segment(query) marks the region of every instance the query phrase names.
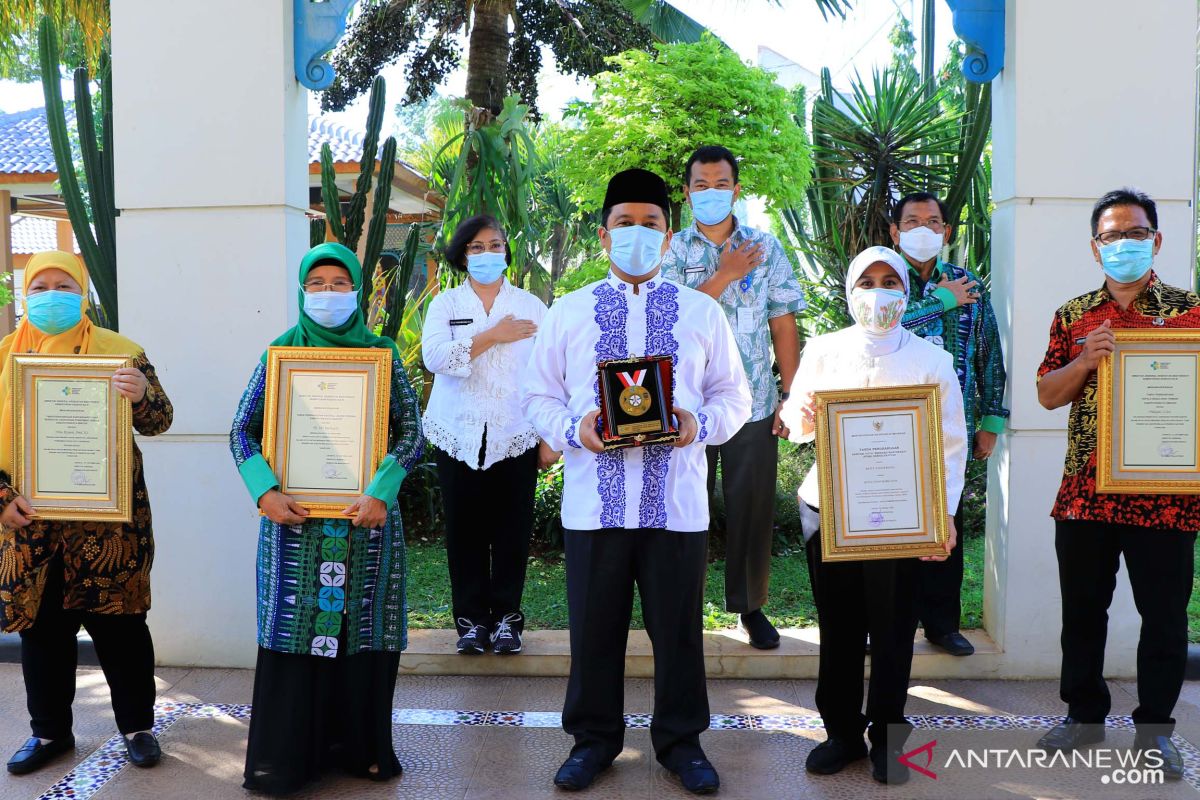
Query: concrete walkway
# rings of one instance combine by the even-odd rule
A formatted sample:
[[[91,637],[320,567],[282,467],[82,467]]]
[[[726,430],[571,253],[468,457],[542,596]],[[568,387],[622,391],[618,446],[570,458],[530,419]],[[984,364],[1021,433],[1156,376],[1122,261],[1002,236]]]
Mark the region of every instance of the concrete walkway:
[[[393,783],[374,784],[332,775],[301,796],[307,798],[511,799],[568,797],[551,786],[552,775],[571,745],[557,723],[566,681],[562,678],[401,676],[395,696],[395,744],[405,773]],[[107,800],[141,800],[145,798],[250,798],[240,786],[253,675],[249,670],[158,669],[160,737],[166,755],[157,769],[139,770],[127,765],[116,740],[107,688],[99,670],[80,669],[76,705],[76,751],[31,776],[0,776],[0,799],[19,800],[48,797]],[[809,777],[802,768],[808,751],[824,737],[814,703],[813,680],[726,680],[708,682],[714,729],[702,738],[706,751],[723,776],[720,798],[876,798],[937,796],[934,783],[916,774],[907,787],[888,789],[872,782],[866,761],[856,763],[836,777]],[[910,745],[966,727],[1005,727],[1029,747],[1062,710],[1054,681],[917,680],[911,688],[908,711],[918,726]],[[630,717],[625,750],[615,768],[605,773],[582,799],[688,797],[652,757],[647,725],[653,686],[645,679],[627,680],[625,708]],[[1200,753],[1189,742],[1200,742],[1200,684],[1188,683],[1177,710],[1179,741],[1189,761],[1189,780],[1142,796],[1200,797]],[[28,735],[20,667],[5,663],[0,666],[0,745],[6,758]],[[977,786],[979,797],[1097,797],[1086,782],[1064,789],[1044,773],[1039,781]],[[1112,681],[1114,715],[1126,715],[1136,706],[1133,683]]]

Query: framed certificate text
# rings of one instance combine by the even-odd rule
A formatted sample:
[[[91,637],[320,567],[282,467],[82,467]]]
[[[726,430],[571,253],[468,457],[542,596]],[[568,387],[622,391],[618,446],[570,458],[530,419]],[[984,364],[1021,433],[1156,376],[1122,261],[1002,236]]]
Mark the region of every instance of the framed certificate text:
[[[1136,329],[1115,331],[1115,351],[1100,362],[1097,377],[1097,455],[1096,492],[1109,493],[1168,494],[1200,494],[1200,329]]]
[[[263,455],[276,474],[282,490],[318,518],[343,518],[342,509],[362,496],[387,453],[392,351],[372,348],[308,348],[274,347],[268,349],[266,392],[264,404]]]
[[[879,559],[945,555],[944,544],[947,539],[945,483],[939,392],[935,384],[816,392],[816,439],[820,502],[822,559],[827,561]]]
[[[14,354],[9,389],[13,404],[13,436],[10,444],[14,458],[14,487],[34,506],[36,519],[130,522],[132,518],[133,437],[131,403],[114,388],[112,373],[129,364],[128,356]]]

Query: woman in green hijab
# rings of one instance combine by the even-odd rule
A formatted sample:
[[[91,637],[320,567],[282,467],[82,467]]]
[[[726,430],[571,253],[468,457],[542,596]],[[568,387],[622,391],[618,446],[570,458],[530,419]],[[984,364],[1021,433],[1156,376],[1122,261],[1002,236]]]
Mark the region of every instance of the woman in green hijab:
[[[400,652],[406,647],[405,548],[397,498],[401,482],[422,451],[418,402],[393,341],[370,333],[358,305],[363,288],[361,265],[352,250],[333,242],[311,249],[300,264],[300,323],[272,342],[272,346],[309,347],[387,348],[393,351],[388,453],[362,497],[345,509],[346,519],[306,519],[307,511],[279,490],[279,482],[262,455],[266,355],[254,371],[231,427],[231,449],[246,487],[264,515],[260,528],[257,565],[258,651],[244,788],[271,794],[285,794],[297,790],[328,767],[376,780],[387,780],[402,772],[392,746],[391,708]]]

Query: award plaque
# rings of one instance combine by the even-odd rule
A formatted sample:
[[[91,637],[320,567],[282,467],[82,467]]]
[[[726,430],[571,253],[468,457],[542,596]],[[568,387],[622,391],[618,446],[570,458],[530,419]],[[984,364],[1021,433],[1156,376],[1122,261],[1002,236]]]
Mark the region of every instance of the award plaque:
[[[1096,492],[1106,493],[1169,494],[1200,494],[1200,329],[1137,329],[1113,331],[1116,341],[1113,354],[1102,359],[1098,367]]]
[[[130,364],[127,356],[14,354],[9,389],[13,404],[13,435],[11,443],[14,465],[13,485],[32,504],[37,519],[130,522],[132,516],[133,437],[131,403],[117,391],[112,381],[113,372]]]
[[[606,450],[648,444],[674,442],[680,437],[672,413],[672,358],[665,356],[649,356],[637,358],[605,361],[598,364],[598,377],[600,392],[600,437]]]
[[[392,360],[392,350],[372,348],[317,348],[269,347],[264,408],[263,455],[279,480],[281,490],[309,511],[310,518],[344,518],[342,510],[363,495],[387,453]]]
[[[816,392],[816,439],[820,500],[822,560],[828,561],[863,560],[945,555],[944,545],[948,537],[939,389],[935,384]]]

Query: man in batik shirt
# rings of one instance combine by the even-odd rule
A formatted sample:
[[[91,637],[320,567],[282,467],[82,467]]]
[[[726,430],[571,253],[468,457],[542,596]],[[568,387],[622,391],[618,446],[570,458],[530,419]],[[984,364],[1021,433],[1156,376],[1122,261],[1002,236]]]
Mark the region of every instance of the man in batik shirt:
[[[1062,603],[1062,670],[1059,695],[1068,706],[1067,718],[1038,741],[1041,748],[1067,751],[1105,739],[1104,722],[1112,701],[1102,673],[1109,609],[1122,555],[1142,622],[1137,654],[1138,707],[1132,712],[1138,751],[1160,751],[1165,777],[1177,780],[1183,776],[1183,759],[1170,740],[1175,721],[1171,715],[1182,688],[1188,651],[1188,603],[1192,592],[1194,543],[1200,524],[1200,497],[1193,495],[1098,494],[1096,490],[1096,448],[1097,414],[1097,366],[1115,350],[1115,329],[1200,328],[1200,296],[1163,283],[1150,267],[1162,243],[1154,200],[1139,191],[1123,189],[1108,193],[1095,204],[1091,219],[1091,252],[1106,276],[1102,287],[1067,302],[1056,312],[1044,361],[1038,371],[1038,401],[1049,410],[1071,403],[1064,475],[1053,509]]]

